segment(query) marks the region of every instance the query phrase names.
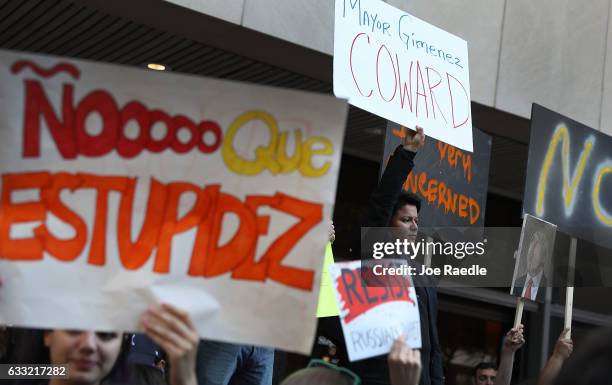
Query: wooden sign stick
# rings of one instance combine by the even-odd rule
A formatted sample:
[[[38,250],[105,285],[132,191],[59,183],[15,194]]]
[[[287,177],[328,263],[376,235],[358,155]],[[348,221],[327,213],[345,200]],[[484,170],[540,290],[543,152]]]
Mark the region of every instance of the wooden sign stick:
[[[523,296],[518,296],[517,299],[515,318],[514,322],[513,327],[516,328],[521,324],[523,311],[525,302],[525,299],[521,297]],[[513,279],[513,283],[515,282],[518,266],[518,264],[515,264],[515,269]],[[517,254],[517,250],[515,250],[514,254],[514,258],[516,262],[518,256]]]
[[[572,237],[570,242],[570,246],[568,266],[568,275],[566,293],[565,315],[564,322],[564,328],[569,330],[566,337],[571,338],[572,313],[573,307],[574,284],[577,241],[577,237]]]
[[[515,317],[514,323],[513,327],[516,328],[521,324],[523,311],[525,302],[525,299],[521,297],[517,297],[517,303]]]

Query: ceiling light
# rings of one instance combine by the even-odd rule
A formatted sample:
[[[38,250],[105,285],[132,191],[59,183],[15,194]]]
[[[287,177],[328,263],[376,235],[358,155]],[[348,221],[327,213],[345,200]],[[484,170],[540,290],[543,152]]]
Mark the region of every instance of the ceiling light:
[[[167,68],[165,65],[157,63],[148,63],[147,66],[147,68],[152,69],[150,70],[163,71],[167,69]]]

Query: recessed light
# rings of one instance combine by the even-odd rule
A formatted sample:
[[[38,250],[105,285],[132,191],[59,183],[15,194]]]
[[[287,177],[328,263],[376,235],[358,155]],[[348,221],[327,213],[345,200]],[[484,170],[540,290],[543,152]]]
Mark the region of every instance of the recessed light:
[[[364,132],[371,135],[375,135],[378,136],[383,135],[384,131],[382,128],[378,127],[369,127],[364,129]]]
[[[157,63],[148,63],[147,66],[148,69],[159,71],[163,71],[169,68],[165,65]]]

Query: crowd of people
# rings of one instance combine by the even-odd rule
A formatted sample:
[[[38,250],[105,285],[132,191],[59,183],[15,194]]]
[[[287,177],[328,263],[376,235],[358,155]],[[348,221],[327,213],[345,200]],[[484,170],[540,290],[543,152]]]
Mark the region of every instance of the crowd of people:
[[[142,315],[141,324],[144,334],[126,334],[102,331],[58,330],[35,330],[4,328],[0,334],[0,363],[69,365],[69,378],[55,378],[48,380],[14,380],[15,384],[76,384],[88,385],[111,384],[228,385],[272,385],[274,351],[268,348],[200,340],[189,314],[169,303],[151,307]],[[414,280],[420,315],[422,348],[414,350],[404,342],[403,335],[396,339],[388,355],[355,362],[344,368],[320,359],[312,359],[307,367],[293,373],[283,381],[282,385],[363,385],[377,384],[400,385],[440,385],[445,383],[442,357],[437,330],[437,296],[435,286]],[[394,152],[364,214],[360,227],[393,227],[401,231],[406,238],[414,240],[418,230],[418,216],[421,201],[415,196],[402,192],[402,185],[414,164],[414,157],[425,141],[423,130],[419,127],[412,135],[405,129],[401,145]],[[553,353],[537,379],[538,385],[593,385],[609,383],[612,353],[612,330],[602,331],[586,342],[573,354],[573,342],[568,336],[569,330],[564,330],[556,343]],[[516,352],[525,344],[524,326],[520,325],[508,331],[503,341],[498,365],[484,362],[474,368],[473,385],[510,385]],[[330,232],[330,241],[334,238],[333,226]]]

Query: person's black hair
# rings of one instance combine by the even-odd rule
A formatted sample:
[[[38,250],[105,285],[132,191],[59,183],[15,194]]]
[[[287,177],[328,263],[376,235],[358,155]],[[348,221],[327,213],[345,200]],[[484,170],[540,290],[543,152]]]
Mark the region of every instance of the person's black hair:
[[[609,362],[612,362],[612,328],[608,328],[600,329],[590,335],[568,359],[565,363],[557,378],[554,382],[555,385],[608,385],[612,376],[612,367]]]
[[[394,206],[392,214],[395,215],[397,211],[406,205],[413,205],[417,207],[417,212],[419,212],[421,207],[421,199],[413,193],[407,192],[402,192],[398,197]]]
[[[483,370],[492,369],[497,371],[497,366],[495,363],[491,362],[480,362],[479,364],[475,366],[473,372],[474,376],[476,376],[478,371],[481,370]]]

